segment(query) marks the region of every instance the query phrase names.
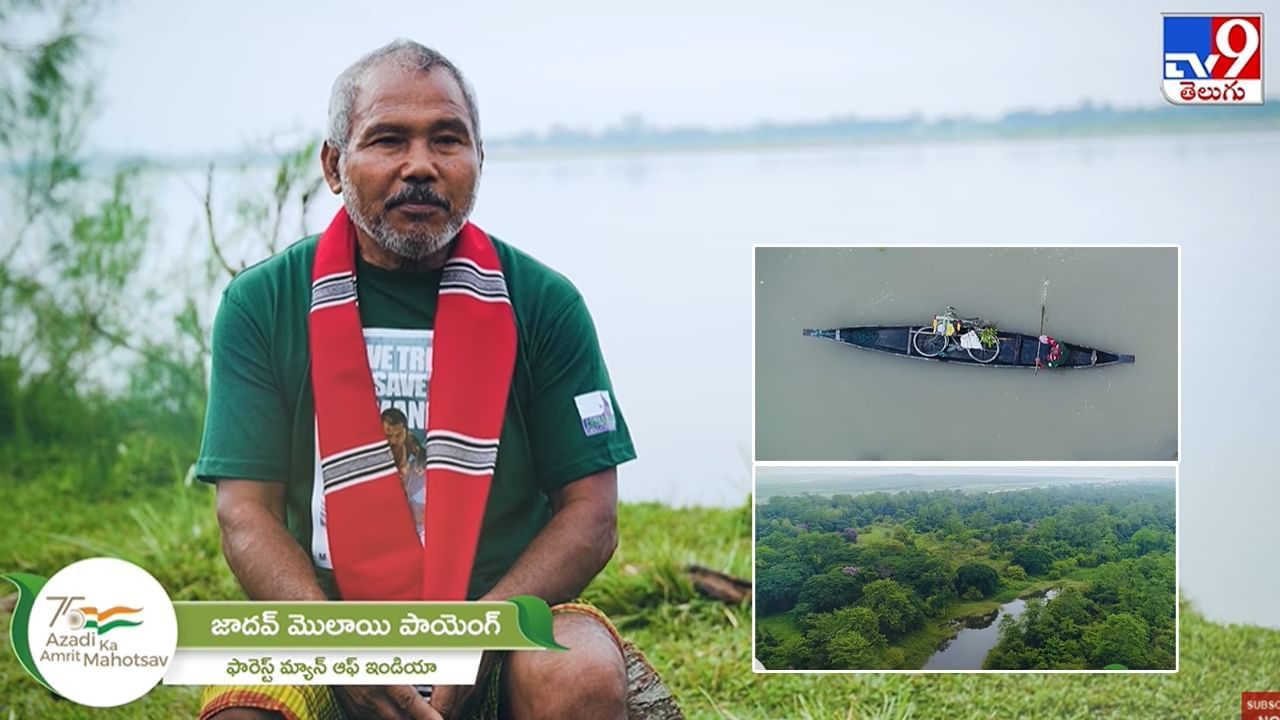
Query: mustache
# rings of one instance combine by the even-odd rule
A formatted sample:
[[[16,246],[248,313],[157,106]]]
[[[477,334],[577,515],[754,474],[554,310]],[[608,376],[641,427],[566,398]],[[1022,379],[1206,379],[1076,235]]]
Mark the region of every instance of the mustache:
[[[440,208],[447,212],[452,212],[451,203],[428,186],[422,185],[418,186],[411,186],[389,197],[384,205],[387,210],[403,204],[417,204],[432,205]]]

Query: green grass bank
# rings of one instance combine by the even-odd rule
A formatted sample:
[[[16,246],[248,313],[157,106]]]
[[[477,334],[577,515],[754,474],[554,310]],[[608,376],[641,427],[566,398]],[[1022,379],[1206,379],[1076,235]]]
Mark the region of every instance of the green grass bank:
[[[691,718],[853,718],[916,720],[927,718],[1238,718],[1241,690],[1276,690],[1280,684],[1280,631],[1213,624],[1185,605],[1182,612],[1180,673],[1156,675],[754,675],[750,663],[750,614],[747,608],[730,608],[698,597],[679,570],[692,561],[744,577],[751,573],[750,516],[747,506],[731,509],[673,509],[648,503],[621,506],[621,545],[612,563],[585,594],[613,616],[627,638],[643,648]],[[157,576],[176,600],[239,598],[241,594],[222,560],[209,488],[177,486],[91,503],[35,483],[0,477],[0,572],[21,571],[49,575],[71,561],[98,554],[112,554],[137,562]],[[54,699],[24,673],[9,650],[9,616],[0,612],[0,719],[87,718],[178,718],[194,716],[198,689],[161,687],[136,703],[113,710],[93,710]]]

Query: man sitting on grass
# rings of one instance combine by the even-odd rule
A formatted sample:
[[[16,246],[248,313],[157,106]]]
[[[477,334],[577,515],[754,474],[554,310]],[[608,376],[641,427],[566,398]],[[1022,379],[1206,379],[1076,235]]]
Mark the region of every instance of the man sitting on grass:
[[[605,618],[588,606],[569,603],[604,566],[616,546],[616,465],[636,457],[584,301],[566,278],[469,223],[483,159],[475,97],[457,67],[430,48],[403,39],[372,52],[340,74],[330,102],[329,135],[320,155],[326,184],[345,201],[328,229],[239,274],[226,289],[215,323],[211,391],[198,476],[215,483],[225,557],[249,598],[256,600],[498,600],[532,594],[553,603],[555,637],[570,651],[487,654],[474,688],[353,687],[209,688],[201,718],[618,718],[625,717],[626,675],[619,637]],[[381,420],[393,407],[425,449],[425,473],[401,473]],[[426,487],[405,487],[411,477]]]

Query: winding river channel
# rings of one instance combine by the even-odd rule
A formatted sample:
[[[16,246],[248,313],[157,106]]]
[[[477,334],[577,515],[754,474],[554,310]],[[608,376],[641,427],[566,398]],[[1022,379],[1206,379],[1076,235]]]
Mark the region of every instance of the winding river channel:
[[[941,646],[928,660],[923,669],[928,670],[967,670],[982,669],[984,660],[989,652],[997,643],[1000,623],[1006,616],[1018,618],[1026,608],[1027,599],[1019,598],[1000,606],[995,615],[972,619],[955,637]],[[1045,594],[1046,600],[1051,600],[1058,595],[1058,590],[1050,590]]]

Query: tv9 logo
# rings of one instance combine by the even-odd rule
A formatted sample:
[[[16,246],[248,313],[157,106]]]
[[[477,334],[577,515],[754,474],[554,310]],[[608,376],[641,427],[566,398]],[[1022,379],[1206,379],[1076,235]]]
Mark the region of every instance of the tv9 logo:
[[[1163,14],[1163,70],[1162,93],[1169,102],[1178,105],[1231,104],[1261,105],[1264,101],[1262,80],[1263,56],[1263,23],[1261,14],[1203,15],[1185,14]]]

